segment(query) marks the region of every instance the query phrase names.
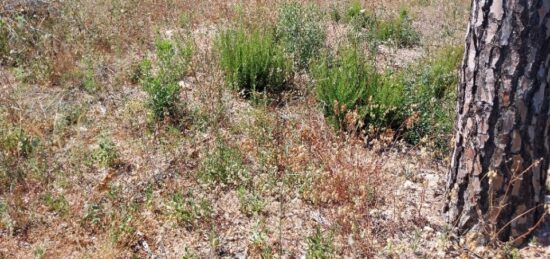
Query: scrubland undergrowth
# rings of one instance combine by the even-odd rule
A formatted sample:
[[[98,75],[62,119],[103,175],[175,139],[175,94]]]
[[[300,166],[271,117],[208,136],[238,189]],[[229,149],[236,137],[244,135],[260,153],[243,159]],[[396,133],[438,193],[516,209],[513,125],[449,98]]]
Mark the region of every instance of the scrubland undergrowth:
[[[85,1],[28,1],[6,0],[0,7],[0,257],[163,257],[204,258],[245,256],[255,258],[298,257],[316,258],[361,257],[443,257],[465,253],[450,235],[437,211],[452,130],[457,66],[461,59],[462,30],[467,19],[468,1],[175,1]],[[513,255],[517,250],[487,252]]]

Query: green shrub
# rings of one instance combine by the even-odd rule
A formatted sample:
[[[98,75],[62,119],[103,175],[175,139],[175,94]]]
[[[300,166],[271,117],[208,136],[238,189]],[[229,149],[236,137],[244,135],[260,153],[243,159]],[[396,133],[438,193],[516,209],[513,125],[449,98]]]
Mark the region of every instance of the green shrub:
[[[98,84],[95,78],[95,75],[93,63],[90,59],[84,59],[85,67],[81,73],[82,81],[82,86],[87,92],[92,93],[93,93],[98,90]]]
[[[373,25],[375,20],[374,15],[371,11],[362,7],[360,1],[353,1],[348,8],[345,18],[345,22],[349,23],[352,27],[353,31],[356,33],[361,31],[362,29],[369,28]]]
[[[304,6],[298,2],[289,2],[282,5],[279,11],[278,17],[279,19],[277,27],[277,36],[281,41],[286,51],[293,56],[294,65],[300,69],[307,68],[311,59],[317,55],[324,44],[325,38],[325,32],[321,22],[322,17],[317,9],[312,5]]]
[[[365,58],[362,52],[354,48],[347,48],[335,57],[325,55],[316,63],[312,70],[317,98],[322,104],[324,113],[330,123],[338,128],[346,130],[358,129],[357,127],[389,128],[396,129],[400,127],[405,117],[405,89],[402,81],[402,76],[398,73],[389,72],[381,74],[376,71],[371,61]]]
[[[337,23],[338,23],[342,20],[342,16],[339,9],[334,5],[332,5],[330,9],[330,14],[331,20]]]
[[[371,27],[371,30],[377,40],[384,42],[391,42],[401,47],[410,47],[415,45],[419,43],[420,39],[418,34],[412,26],[412,23],[409,17],[407,9],[402,9],[399,16],[393,17],[388,18],[390,19],[377,21],[375,25]]]
[[[365,121],[367,125],[377,129],[382,128],[396,129],[400,128],[404,120],[406,108],[405,106],[405,88],[402,82],[404,76],[400,73],[396,73],[389,71],[379,76],[376,85],[370,90],[371,94],[365,108]]]
[[[454,122],[456,95],[456,89],[458,82],[458,74],[457,69],[461,61],[463,51],[463,47],[449,47],[441,50],[437,53],[433,57],[417,67],[405,82],[405,86],[408,92],[408,102],[411,107],[409,116],[411,117],[409,128],[405,133],[404,137],[409,142],[415,144],[419,142],[422,138],[429,136],[437,148],[444,150],[448,148],[448,143]]]
[[[334,258],[334,253],[333,234],[331,233],[324,235],[318,226],[315,233],[307,238],[308,247],[307,254],[306,258]]]
[[[338,128],[346,128],[346,116],[348,112],[358,111],[363,112],[362,107],[366,102],[370,94],[371,86],[375,85],[377,81],[377,77],[374,67],[363,56],[357,49],[351,48],[343,50],[338,56],[334,57],[324,54],[312,69],[312,75],[314,79],[316,95],[318,99],[323,107],[323,111],[329,122]]]
[[[289,78],[291,65],[285,57],[283,49],[276,44],[271,34],[258,31],[248,32],[243,29],[223,31],[217,40],[217,48],[220,54],[220,63],[230,87],[236,90],[243,91],[247,96],[252,91],[263,91],[276,92],[282,89]]]
[[[39,140],[30,136],[24,131],[20,128],[16,127],[11,128],[11,125],[6,124],[1,126],[8,126],[5,128],[0,129],[0,149],[8,158],[12,157],[17,158],[21,157],[26,158],[32,153],[39,143]],[[0,124],[3,124],[1,120]]]
[[[36,173],[39,175],[44,162],[43,151],[43,146],[40,139],[31,135],[19,126],[10,122],[4,114],[0,107],[0,195],[5,191],[9,190],[8,186],[16,183],[25,179],[29,173]]]
[[[118,152],[115,144],[109,137],[105,135],[101,135],[98,140],[98,147],[93,150],[91,157],[93,164],[99,167],[110,167],[115,161],[118,157]]]
[[[69,211],[69,207],[70,207],[68,202],[63,195],[61,195],[57,196],[57,197],[50,193],[48,193],[44,196],[44,200],[49,209],[55,212],[61,216],[62,216],[66,215]]]
[[[324,113],[328,121],[339,129],[350,130],[356,130],[365,127],[371,132],[380,132],[379,129],[391,129],[397,131],[396,136],[401,138],[414,145],[424,139],[428,140],[425,144],[431,145],[438,150],[446,151],[454,122],[456,87],[458,83],[457,67],[460,62],[463,52],[461,48],[452,47],[443,49],[434,56],[418,65],[399,71],[387,71],[383,73],[376,72],[371,61],[367,60],[360,51],[353,48],[346,48],[336,56],[324,55],[312,68],[312,75],[314,79],[316,95],[323,107]]]
[[[180,89],[178,82],[185,74],[192,55],[193,49],[190,43],[181,39],[177,40],[160,39],[156,41],[155,47],[158,60],[158,68],[153,73],[153,63],[149,60],[143,60],[139,66],[137,71],[135,77],[141,77],[140,81],[149,96],[149,105],[156,120],[161,120],[167,117],[173,118],[177,118]]]

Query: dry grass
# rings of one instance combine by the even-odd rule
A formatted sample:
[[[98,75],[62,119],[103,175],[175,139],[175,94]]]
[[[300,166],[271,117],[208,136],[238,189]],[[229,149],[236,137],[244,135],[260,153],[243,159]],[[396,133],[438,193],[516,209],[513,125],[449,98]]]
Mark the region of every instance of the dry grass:
[[[0,67],[0,236],[0,258],[59,257],[183,257],[299,257],[311,251],[313,240],[332,240],[314,247],[334,246],[334,257],[452,256],[461,252],[452,245],[438,214],[445,163],[433,160],[428,152],[381,138],[367,147],[359,136],[340,133],[328,126],[311,91],[308,75],[296,74],[292,88],[283,93],[277,102],[266,101],[260,96],[254,101],[246,100],[226,88],[213,42],[218,32],[240,21],[248,26],[264,26],[275,23],[277,8],[281,1],[82,1],[51,3],[48,18],[28,16],[25,30],[16,35],[34,36],[34,41],[11,39],[22,47],[19,59],[4,57],[8,65]],[[153,43],[157,37],[168,37],[182,29],[182,22],[191,31],[196,49],[189,71],[180,83],[182,87],[180,99],[186,104],[186,122],[181,128],[166,122],[154,122],[148,117],[147,94],[132,79],[136,65],[145,57],[154,58]],[[413,26],[421,32],[421,45],[415,49],[400,50],[389,47],[379,52],[381,67],[402,67],[442,46],[461,43],[468,1],[413,1],[366,1],[365,6],[386,15],[408,6],[414,20]],[[205,182],[197,175],[217,147],[238,150],[228,158],[242,165],[237,177],[231,183]],[[332,47],[345,40],[348,25],[335,23],[326,15],[327,46]],[[325,12],[333,5],[346,6],[347,1],[313,1]],[[16,11],[4,3],[0,5],[1,14],[12,14]],[[15,146],[6,144],[7,138],[14,139]],[[91,82],[98,86],[92,89],[84,87]],[[314,239],[318,228],[323,238]],[[179,193],[183,199],[173,199]]]

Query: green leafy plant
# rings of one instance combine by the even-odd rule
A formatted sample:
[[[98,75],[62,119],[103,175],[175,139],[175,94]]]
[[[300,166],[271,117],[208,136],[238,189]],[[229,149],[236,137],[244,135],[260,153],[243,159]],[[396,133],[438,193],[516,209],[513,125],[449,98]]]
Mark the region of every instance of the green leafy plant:
[[[87,210],[86,211],[83,218],[84,222],[90,223],[92,225],[96,225],[100,223],[102,218],[105,214],[103,206],[101,204],[93,203],[91,204],[87,204],[85,208]]]
[[[39,145],[39,140],[30,136],[19,127],[12,127],[6,124],[7,128],[0,129],[0,150],[4,152],[7,156],[18,157],[26,157],[30,156],[35,149]]]
[[[265,225],[265,221],[260,220],[252,227],[252,232],[250,238],[249,252],[249,256],[254,257],[265,259],[274,258],[273,254],[273,250],[268,241],[269,237],[268,230]]]
[[[3,191],[7,191],[9,185],[14,184],[23,180],[31,173],[37,173],[42,165],[44,159],[41,155],[43,150],[40,139],[31,135],[21,127],[10,122],[1,114],[2,110],[0,108],[0,157],[3,157],[0,160],[0,195]]]
[[[307,252],[307,258],[334,258],[334,249],[332,233],[323,234],[318,226],[315,233],[307,238],[308,247]]]
[[[192,45],[188,42],[184,40],[176,40],[160,39],[155,42],[155,47],[158,60],[158,66],[156,71],[153,71],[153,63],[149,60],[143,60],[139,66],[134,76],[142,78],[140,81],[149,96],[149,105],[156,120],[161,120],[167,117],[173,118],[177,118],[180,89],[178,82],[185,74],[192,55],[193,49]]]
[[[263,209],[265,205],[263,201],[259,195],[253,193],[249,193],[242,185],[238,190],[237,194],[240,202],[240,211],[249,216],[251,216],[258,213]]]
[[[342,19],[342,15],[340,11],[337,6],[334,5],[330,7],[330,14],[331,20],[337,23],[339,23]]]
[[[291,65],[284,54],[283,48],[277,45],[271,34],[261,31],[248,32],[243,29],[229,30],[221,33],[217,40],[217,48],[220,54],[220,63],[222,68],[225,73],[226,79],[231,88],[242,91],[247,95],[252,91],[263,91],[276,92],[281,90],[290,77]]]
[[[237,184],[244,178],[248,178],[240,153],[238,149],[232,148],[220,141],[213,150],[202,163],[199,172],[199,178],[203,181],[209,183],[209,182],[229,184]]]
[[[295,66],[301,69],[307,68],[311,59],[317,55],[324,44],[325,38],[325,32],[321,22],[322,17],[317,9],[312,5],[305,6],[298,2],[287,2],[280,7],[278,16],[279,20],[277,26],[277,35],[287,52],[293,56]]]
[[[352,1],[351,1],[346,13],[346,19],[349,21],[361,15],[363,9],[360,1],[358,0],[354,0]]]
[[[90,59],[86,59],[84,63],[85,63],[85,68],[82,73],[82,86],[87,92],[91,93],[95,92],[98,88],[98,85],[95,76],[94,70],[93,63]]]
[[[136,229],[134,222],[134,218],[128,210],[127,208],[123,208],[123,210],[121,213],[120,218],[116,220],[111,222],[110,238],[113,243],[123,242],[127,240],[135,233]]]
[[[98,140],[98,147],[93,150],[91,158],[94,165],[101,167],[110,167],[113,163],[118,157],[118,152],[115,143],[106,135],[102,134]]]
[[[8,213],[8,204],[4,201],[0,199],[0,228],[8,229],[9,228],[11,224],[11,220],[10,217]]]
[[[200,222],[210,217],[212,213],[212,209],[210,204],[207,199],[202,199],[200,202],[196,203],[192,192],[190,191],[185,195],[178,193],[174,194],[168,208],[171,214],[174,218],[178,224],[182,224],[189,228],[191,228],[196,225]]]
[[[50,210],[54,211],[60,215],[62,216],[68,213],[69,209],[69,204],[68,202],[63,195],[55,196],[53,194],[49,193],[45,195],[44,200],[46,204],[50,209]]]

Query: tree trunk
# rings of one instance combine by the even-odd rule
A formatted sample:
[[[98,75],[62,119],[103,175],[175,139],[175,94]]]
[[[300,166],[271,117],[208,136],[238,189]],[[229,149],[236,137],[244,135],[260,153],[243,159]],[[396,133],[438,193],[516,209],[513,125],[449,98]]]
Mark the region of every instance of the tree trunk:
[[[483,239],[493,238],[518,244],[525,241],[544,214],[545,185],[550,157],[550,0],[473,0],[470,20],[466,40],[464,59],[460,71],[460,82],[458,93],[455,145],[447,181],[446,204],[444,210],[448,222],[454,226],[458,234],[474,233],[482,235]]]

